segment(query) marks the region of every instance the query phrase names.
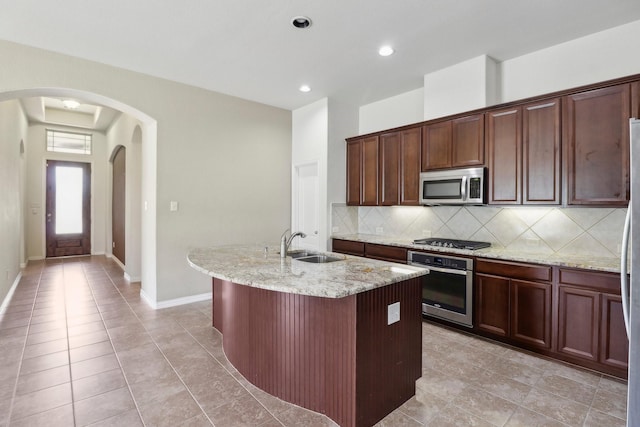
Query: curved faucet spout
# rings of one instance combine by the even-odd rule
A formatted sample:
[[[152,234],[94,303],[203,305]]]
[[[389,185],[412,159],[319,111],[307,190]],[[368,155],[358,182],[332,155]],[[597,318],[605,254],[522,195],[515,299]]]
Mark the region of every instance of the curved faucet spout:
[[[281,238],[280,251],[281,258],[285,258],[289,248],[293,240],[296,236],[300,236],[301,238],[305,238],[306,236],[305,232],[299,231],[290,234],[289,238],[286,237],[286,234],[289,229],[288,229],[282,234]]]

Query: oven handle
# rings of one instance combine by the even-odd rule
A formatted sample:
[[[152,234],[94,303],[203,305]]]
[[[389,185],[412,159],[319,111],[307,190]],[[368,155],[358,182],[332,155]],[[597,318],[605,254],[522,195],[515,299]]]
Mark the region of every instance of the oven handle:
[[[441,268],[439,267],[427,266],[423,264],[415,263],[408,263],[411,265],[422,266],[420,267],[426,268],[431,271],[435,271],[444,273],[449,274],[454,274],[459,275],[466,276],[469,272],[465,270],[458,270]]]

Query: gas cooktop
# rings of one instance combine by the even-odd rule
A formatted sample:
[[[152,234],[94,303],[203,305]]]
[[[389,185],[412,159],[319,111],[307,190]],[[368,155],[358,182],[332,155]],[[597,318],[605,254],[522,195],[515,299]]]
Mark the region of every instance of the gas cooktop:
[[[417,239],[412,242],[415,244],[422,244],[437,247],[458,249],[475,250],[490,247],[492,243],[486,242],[470,241],[454,239],[438,238],[425,238],[421,239]]]

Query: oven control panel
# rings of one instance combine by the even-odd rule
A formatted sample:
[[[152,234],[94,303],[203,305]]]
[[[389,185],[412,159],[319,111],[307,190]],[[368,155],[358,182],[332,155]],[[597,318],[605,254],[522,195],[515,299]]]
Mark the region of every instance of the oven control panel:
[[[447,256],[433,253],[428,253],[409,251],[408,254],[408,263],[410,264],[423,266],[427,267],[431,266],[459,270],[472,270],[473,266],[473,261],[472,259]]]

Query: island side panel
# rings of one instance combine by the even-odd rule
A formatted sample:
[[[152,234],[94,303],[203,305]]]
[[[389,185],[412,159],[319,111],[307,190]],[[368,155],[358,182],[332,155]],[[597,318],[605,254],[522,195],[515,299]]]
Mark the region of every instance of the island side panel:
[[[288,402],[325,414],[342,426],[354,426],[356,413],[355,402],[355,375],[356,295],[338,299],[316,297],[270,291],[213,279],[213,304],[214,326],[222,332],[224,350],[229,360],[247,380],[263,390]]]
[[[422,327],[421,304],[421,278],[415,278],[369,291],[357,295],[357,389],[356,393],[357,405],[357,426],[369,426],[373,425],[415,395],[415,381],[422,375]],[[387,325],[388,305],[400,302],[400,321]]]

